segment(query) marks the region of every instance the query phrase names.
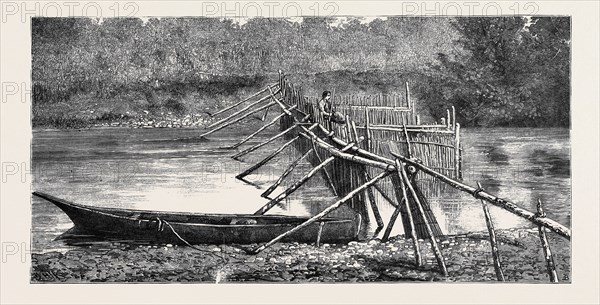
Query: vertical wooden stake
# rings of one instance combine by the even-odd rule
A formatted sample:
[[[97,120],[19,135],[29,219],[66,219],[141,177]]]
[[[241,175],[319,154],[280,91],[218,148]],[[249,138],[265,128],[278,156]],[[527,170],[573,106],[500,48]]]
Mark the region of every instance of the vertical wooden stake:
[[[350,118],[347,114],[345,117],[346,123],[345,125],[346,129],[346,139],[344,139],[348,142],[352,141],[352,135],[350,123]]]
[[[316,247],[318,247],[320,246],[320,242],[323,229],[324,225],[324,222],[319,222],[319,225],[317,238],[316,243]]]
[[[542,245],[547,266],[548,273],[550,277],[550,281],[553,283],[558,283],[558,278],[553,257],[551,252],[544,227],[540,226],[538,228],[540,238]],[[542,203],[540,199],[538,199],[537,210],[537,217],[541,218],[547,216],[543,210]]]
[[[365,138],[366,140],[367,150],[370,151],[372,150],[372,144],[370,128],[369,109],[369,107],[365,107],[365,132],[366,136]]]
[[[405,92],[407,107],[413,111],[410,99],[410,93],[409,89],[408,82],[405,82]],[[414,111],[413,112],[414,114]]]
[[[455,178],[462,179],[462,174],[460,171],[460,124],[456,122],[455,126],[455,130],[454,149],[454,162]]]
[[[485,201],[481,200],[483,208],[485,219],[489,234],[492,253],[494,265],[495,273],[496,271],[497,280],[504,282],[505,280],[502,269],[501,264],[500,255],[499,257],[498,249],[495,232],[488,207]],[[481,184],[477,182],[479,188],[482,189]]]
[[[452,127],[454,130],[456,123],[456,110],[454,106],[453,105],[451,106],[452,110]]]

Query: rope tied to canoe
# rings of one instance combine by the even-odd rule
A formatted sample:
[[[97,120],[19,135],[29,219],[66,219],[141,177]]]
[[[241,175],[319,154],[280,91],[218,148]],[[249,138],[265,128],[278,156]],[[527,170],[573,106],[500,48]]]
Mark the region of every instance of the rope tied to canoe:
[[[182,242],[188,246],[189,247],[198,251],[209,253],[212,255],[217,257],[227,264],[229,262],[222,256],[217,254],[212,251],[205,250],[194,246],[191,244],[180,235],[169,222],[158,217],[154,217],[158,222],[158,226],[157,230],[160,231],[164,231],[164,225],[168,226],[173,234]]]
[[[170,228],[171,231],[178,239],[189,247],[198,251],[207,253],[220,259],[224,265],[220,269],[215,271],[216,273],[215,278],[216,276],[216,283],[219,283],[221,280],[223,272],[230,266],[228,259],[221,255],[217,254],[212,251],[208,251],[194,246],[191,244],[181,236],[169,222],[156,216],[156,218],[159,222],[159,224],[162,223]],[[163,228],[159,228],[160,232],[164,230],[164,225]]]

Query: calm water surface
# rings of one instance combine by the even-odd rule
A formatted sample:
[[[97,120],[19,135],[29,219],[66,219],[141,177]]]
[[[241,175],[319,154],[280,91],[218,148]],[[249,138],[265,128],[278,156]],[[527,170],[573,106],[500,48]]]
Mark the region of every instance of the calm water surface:
[[[251,123],[238,130],[226,130],[212,135],[210,141],[177,140],[198,135],[200,131],[196,129],[137,129],[117,128],[84,130],[34,131],[32,144],[33,190],[46,192],[61,198],[88,205],[156,210],[219,213],[252,213],[268,201],[259,196],[279,175],[295,155],[288,151],[247,178],[258,184],[262,189],[238,181],[234,176],[265,156],[270,149],[266,147],[247,156],[244,163],[229,158],[236,150],[224,149],[256,129]],[[490,129],[463,129],[462,139],[464,150],[464,181],[473,186],[478,180],[489,192],[513,201],[534,212],[538,197],[543,201],[548,216],[570,227],[571,202],[569,129],[529,129],[494,128]],[[471,197],[452,192],[441,198],[431,198],[432,208],[446,234],[485,230],[481,203]],[[39,252],[71,248],[55,238],[73,226],[68,217],[50,203],[38,198],[32,198],[32,238],[33,250]],[[317,177],[292,197],[270,211],[271,214],[314,215],[336,199]],[[497,228],[530,227],[530,224],[509,213],[492,206],[491,213]],[[310,169],[309,164],[303,164],[286,181],[291,182]],[[248,147],[278,132],[274,129],[243,146]],[[382,203],[380,207],[384,220],[388,220],[393,210]],[[394,234],[402,234],[399,222],[394,229]],[[272,194],[277,195],[284,188],[280,188]]]

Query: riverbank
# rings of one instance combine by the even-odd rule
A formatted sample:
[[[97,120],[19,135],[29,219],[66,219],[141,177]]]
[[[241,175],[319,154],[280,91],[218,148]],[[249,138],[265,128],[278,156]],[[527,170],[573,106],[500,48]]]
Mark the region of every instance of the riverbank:
[[[496,281],[487,233],[473,233],[443,237],[439,242],[449,273],[447,278],[438,272],[436,261],[428,241],[420,240],[424,266],[415,267],[412,241],[401,236],[397,236],[384,243],[379,240],[361,241],[337,245],[324,244],[317,248],[314,244],[292,243],[279,243],[256,255],[249,255],[243,250],[250,246],[213,245],[201,245],[194,248],[169,245],[137,245],[120,242],[106,242],[83,244],[72,250],[62,252],[33,253],[32,259],[31,283],[126,282],[201,282],[205,283],[270,282],[282,283],[335,282],[345,283],[362,282],[434,281],[439,282],[492,282]],[[549,283],[537,230],[514,229],[497,232],[504,274],[507,282],[534,283]],[[549,237],[560,282],[570,283],[571,266],[570,241],[549,232]]]

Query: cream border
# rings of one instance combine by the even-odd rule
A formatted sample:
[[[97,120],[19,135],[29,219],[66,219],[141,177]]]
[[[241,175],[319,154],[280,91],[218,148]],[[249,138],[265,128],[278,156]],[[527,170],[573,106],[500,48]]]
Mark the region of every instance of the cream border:
[[[573,236],[573,283],[569,285],[535,285],[513,284],[500,285],[466,284],[416,284],[294,285],[176,285],[118,285],[29,285],[30,257],[25,255],[26,261],[22,263],[19,255],[6,257],[6,262],[1,263],[1,303],[60,303],[64,304],[103,303],[132,303],[149,304],[160,303],[315,304],[331,303],[358,304],[424,303],[435,304],[499,304],[514,303],[573,304],[598,303],[599,272],[598,228],[598,177],[599,159],[598,155],[599,67],[598,55],[599,3],[595,1],[539,1],[530,3],[540,9],[536,14],[551,15],[571,15],[573,28],[572,121]],[[391,1],[358,1],[328,2],[296,1],[304,15],[314,15],[315,2],[325,14],[325,4],[330,3],[329,9],[338,8],[337,15],[396,15],[416,10],[427,15],[437,13],[423,9],[436,9],[435,3],[447,8],[447,13],[453,14],[452,2],[463,9],[463,14],[468,14],[471,6],[475,15],[482,15],[481,8],[486,3],[491,7],[500,6],[502,14],[514,14],[517,4],[525,14],[525,3],[514,1],[479,2]],[[30,16],[20,11],[15,15],[9,15],[1,24],[1,82],[30,83]],[[19,245],[19,254],[25,252],[20,246],[22,242],[29,243],[31,221],[30,198],[30,177],[25,170],[25,182],[9,177],[1,186],[1,236],[4,252],[8,243]],[[29,99],[22,103],[19,98],[11,98],[1,105],[1,156],[3,164],[14,162],[20,170],[29,169],[31,132]],[[140,8],[136,16],[193,16],[202,14],[202,4],[206,8],[213,3],[235,9],[235,1],[169,1],[123,2],[118,3],[123,14],[127,2]],[[70,16],[64,2],[38,2],[41,11],[49,16],[56,16],[55,5],[62,8],[61,16]],[[12,9],[11,3],[36,9],[35,2],[2,1],[2,17]],[[268,6],[274,7],[275,17],[284,14],[274,1],[256,1],[264,14],[268,14]],[[106,17],[113,16],[115,2],[96,1]],[[70,2],[76,15],[80,15],[83,2],[78,6]],[[295,5],[290,4],[287,12],[293,16]],[[244,6],[251,2],[238,2]]]

